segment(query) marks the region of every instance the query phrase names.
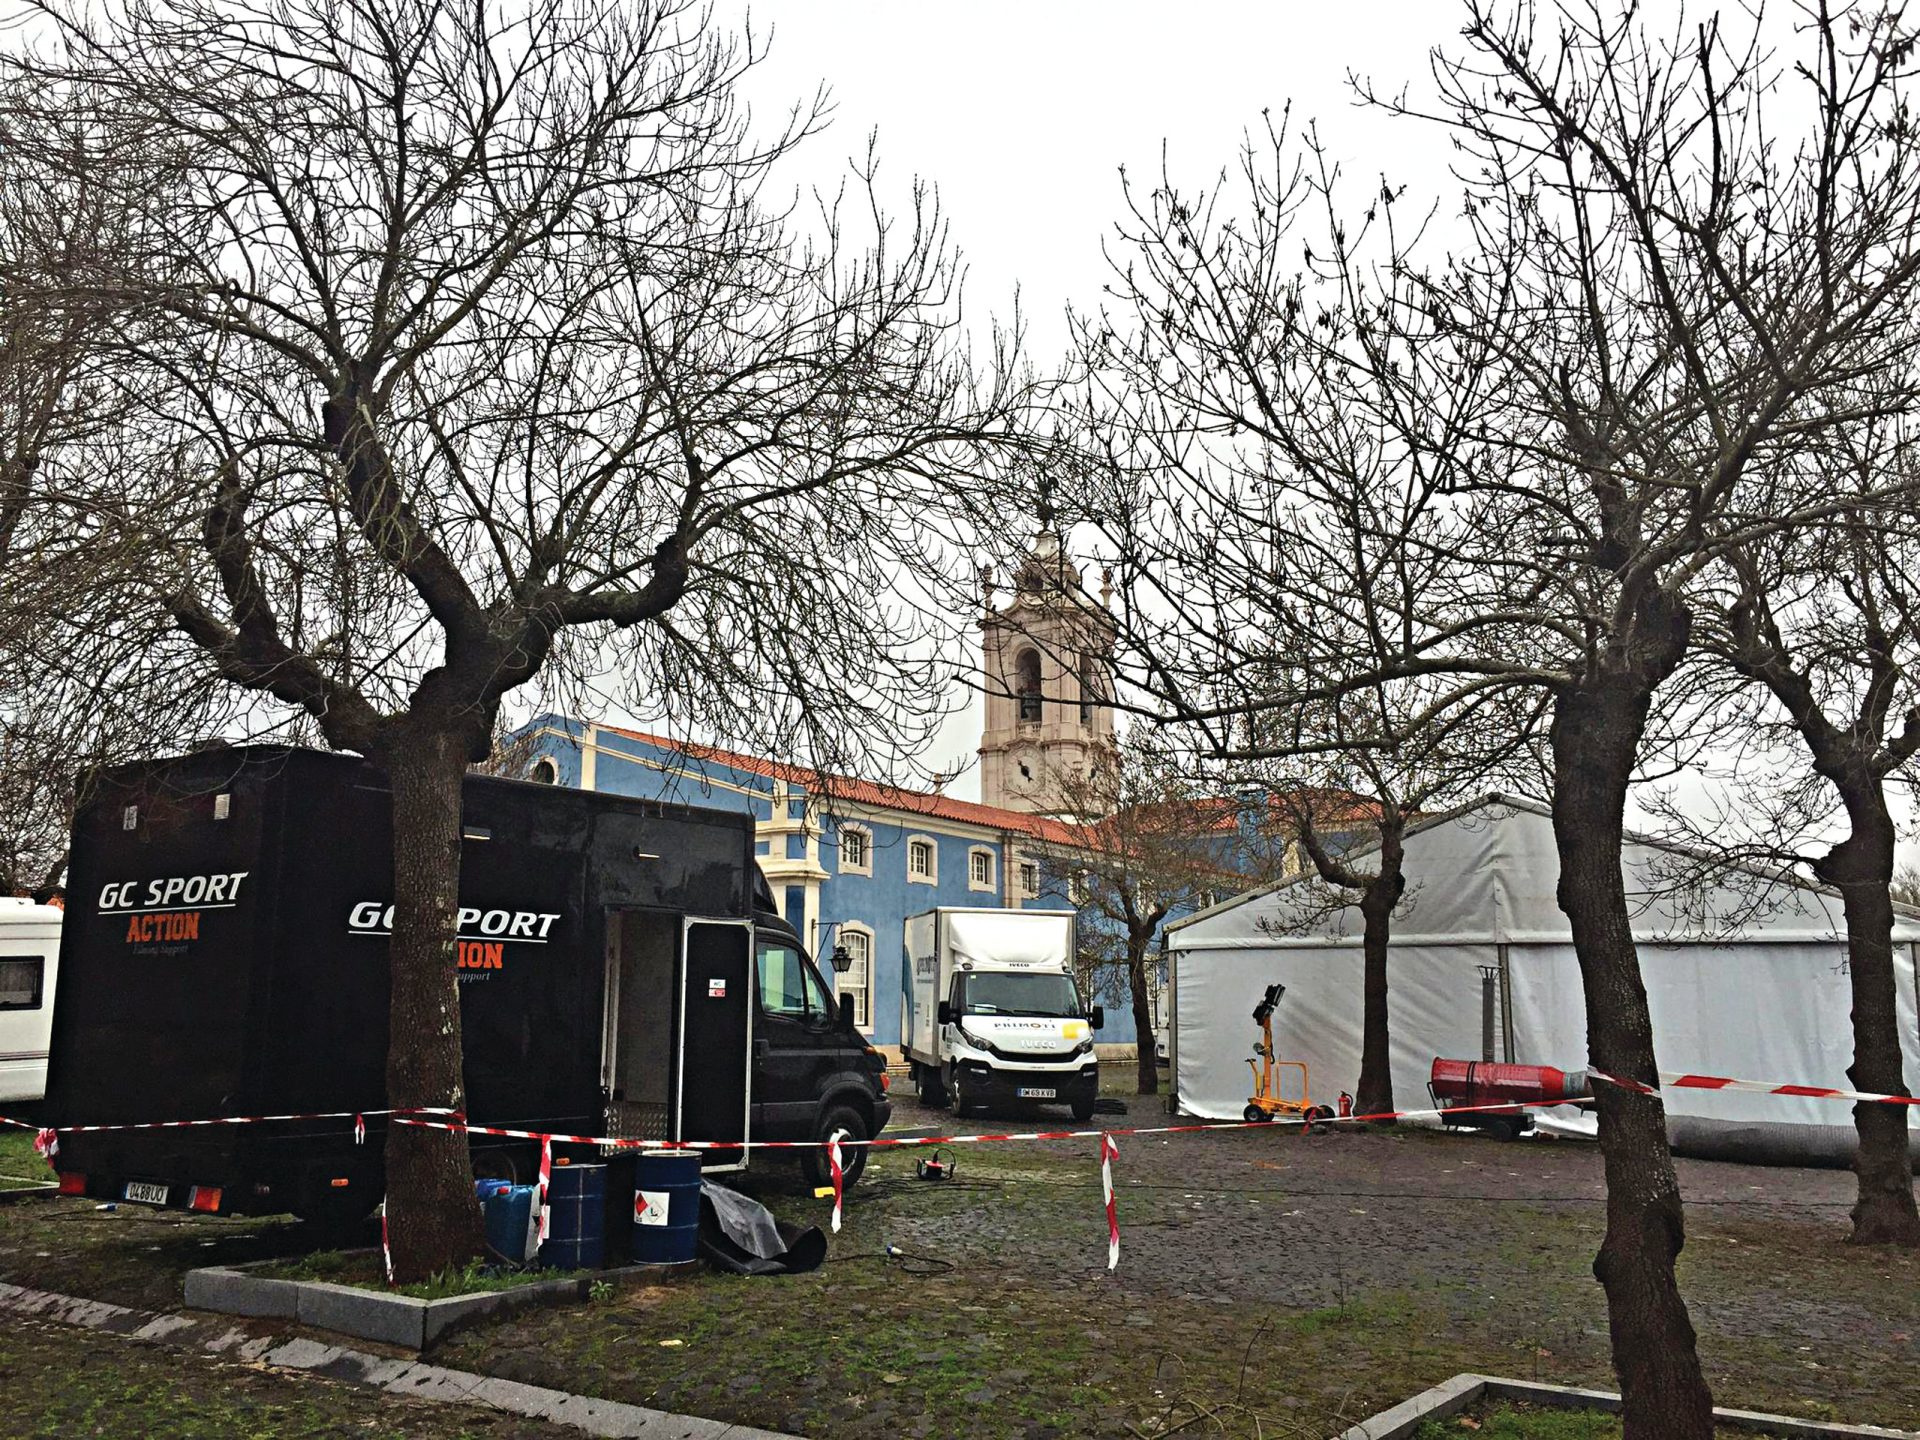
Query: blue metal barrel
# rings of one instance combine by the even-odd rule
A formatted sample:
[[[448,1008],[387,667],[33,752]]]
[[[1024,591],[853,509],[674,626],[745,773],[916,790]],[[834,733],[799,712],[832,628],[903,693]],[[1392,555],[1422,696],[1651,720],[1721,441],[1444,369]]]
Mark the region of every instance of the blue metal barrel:
[[[549,1219],[548,1239],[540,1250],[540,1263],[546,1267],[571,1270],[601,1268],[604,1255],[604,1199],[605,1165],[572,1164],[553,1168],[548,1189]]]
[[[701,1165],[698,1151],[652,1151],[640,1153],[636,1167],[632,1253],[635,1263],[670,1264],[694,1260],[700,1215]]]

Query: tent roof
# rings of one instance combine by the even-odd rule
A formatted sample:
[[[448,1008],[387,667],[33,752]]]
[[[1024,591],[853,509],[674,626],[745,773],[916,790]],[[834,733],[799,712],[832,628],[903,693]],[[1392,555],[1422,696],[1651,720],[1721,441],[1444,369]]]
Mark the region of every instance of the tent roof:
[[[1559,868],[1550,811],[1536,801],[1497,793],[1409,824],[1405,842],[1406,893],[1393,915],[1395,944],[1566,943],[1571,931],[1555,897]],[[1623,876],[1637,940],[1646,943],[1830,940],[1845,935],[1838,892],[1780,872],[1629,833],[1623,849]],[[1180,949],[1359,944],[1362,926],[1357,909],[1309,874],[1248,892],[1168,926],[1168,945]],[[1896,914],[1896,940],[1920,940],[1920,920],[1905,910]],[[1358,859],[1378,848],[1376,840],[1351,852]]]

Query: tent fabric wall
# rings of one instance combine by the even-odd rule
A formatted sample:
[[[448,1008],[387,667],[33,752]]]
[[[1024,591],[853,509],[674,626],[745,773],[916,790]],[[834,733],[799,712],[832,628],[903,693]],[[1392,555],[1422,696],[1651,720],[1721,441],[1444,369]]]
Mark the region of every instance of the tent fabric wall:
[[[1239,1119],[1252,1091],[1249,1062],[1261,1033],[1251,1014],[1268,985],[1280,980],[1288,988],[1272,1019],[1276,1058],[1307,1062],[1314,1102],[1331,1105],[1339,1091],[1355,1089],[1360,1068],[1362,999],[1357,948],[1238,950],[1208,952],[1204,964],[1190,964],[1182,954],[1176,1015],[1177,1094],[1183,1112],[1214,1119]],[[1478,1055],[1481,1041],[1481,966],[1494,963],[1493,947],[1415,947],[1395,952],[1394,1004],[1418,1022],[1395,1027],[1390,1056],[1396,1095],[1424,1099],[1429,1066],[1435,1054]],[[1277,1075],[1281,1093],[1292,1098],[1299,1082],[1297,1071]]]
[[[1846,952],[1838,897],[1813,887],[1736,874],[1703,881],[1694,858],[1645,840],[1629,844],[1623,864],[1662,1069],[1845,1088],[1852,1047]],[[1431,1059],[1482,1055],[1481,967],[1503,964],[1514,1060],[1576,1069],[1587,1064],[1584,1000],[1567,924],[1554,899],[1558,868],[1549,816],[1525,802],[1494,797],[1411,830],[1406,845],[1408,896],[1396,916],[1389,971],[1394,1091],[1402,1107],[1423,1104]],[[1250,1014],[1266,985],[1281,980],[1289,989],[1275,1016],[1275,1051],[1311,1065],[1317,1102],[1357,1083],[1360,1050],[1361,960],[1357,911],[1333,905],[1318,885],[1295,882],[1230,901],[1170,929],[1168,943],[1175,993],[1174,1090],[1181,1111],[1209,1118],[1238,1118],[1251,1090],[1246,1060],[1258,1033]],[[1692,1135],[1708,1150],[1745,1134],[1757,1158],[1835,1159],[1850,1144],[1851,1114],[1839,1101],[1677,1089],[1665,1098],[1677,1136]],[[1920,926],[1902,917],[1896,931],[1900,1021],[1910,1086],[1920,1079],[1920,1015],[1913,952]]]

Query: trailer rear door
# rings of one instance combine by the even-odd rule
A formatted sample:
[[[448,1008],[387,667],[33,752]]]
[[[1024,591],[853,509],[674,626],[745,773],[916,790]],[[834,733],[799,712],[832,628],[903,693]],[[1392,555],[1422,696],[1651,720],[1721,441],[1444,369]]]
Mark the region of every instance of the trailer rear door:
[[[688,919],[684,925],[677,1139],[732,1142],[749,1138],[753,1009],[751,996],[753,927],[749,921]],[[708,1169],[745,1167],[746,1151],[710,1154]]]

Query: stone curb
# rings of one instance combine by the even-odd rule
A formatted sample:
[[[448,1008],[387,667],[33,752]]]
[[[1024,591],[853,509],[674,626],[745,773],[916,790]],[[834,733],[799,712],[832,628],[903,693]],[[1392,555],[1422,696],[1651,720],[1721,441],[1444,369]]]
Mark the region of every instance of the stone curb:
[[[1342,1432],[1335,1440],[1407,1440],[1425,1421],[1449,1419],[1484,1399],[1512,1400],[1543,1407],[1601,1410],[1616,1414],[1622,1406],[1620,1395],[1610,1392],[1464,1373],[1435,1386]],[[1716,1423],[1723,1428],[1758,1431],[1787,1440],[1819,1440],[1823,1437],[1867,1437],[1871,1440],[1920,1440],[1920,1433],[1873,1426],[1830,1423],[1743,1410],[1716,1407],[1713,1413]]]
[[[574,1428],[600,1437],[639,1437],[643,1440],[796,1440],[782,1433],[670,1413],[402,1359],[373,1355],[303,1337],[257,1336],[231,1321],[178,1314],[161,1314],[0,1283],[0,1314],[64,1324],[179,1348],[200,1350],[217,1358],[263,1364],[284,1370],[303,1372],[419,1400],[475,1405]]]
[[[698,1267],[694,1264],[632,1266],[468,1295],[426,1300],[322,1281],[285,1279],[247,1273],[256,1268],[285,1262],[265,1261],[243,1266],[211,1266],[188,1271],[184,1279],[184,1302],[188,1308],[249,1317],[285,1319],[358,1338],[421,1351],[456,1327],[532,1306],[586,1300],[594,1282],[662,1281]]]

